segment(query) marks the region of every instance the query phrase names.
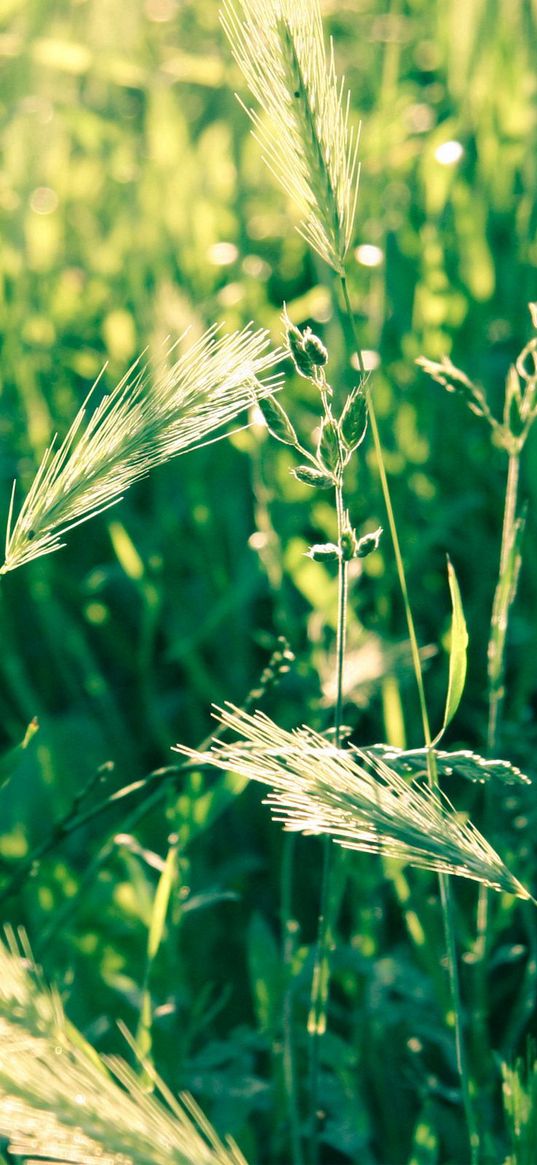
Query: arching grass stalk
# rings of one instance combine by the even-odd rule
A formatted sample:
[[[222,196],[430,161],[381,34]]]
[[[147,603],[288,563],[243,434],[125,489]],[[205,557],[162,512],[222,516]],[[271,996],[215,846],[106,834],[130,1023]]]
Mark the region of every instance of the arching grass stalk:
[[[427,771],[430,788],[435,790],[439,787],[438,774],[427,706],[419,647],[409,595],[404,564],[398,535],[373,399],[365,378],[364,388],[381,486],[394,553],[399,584],[402,596],[410,643],[413,666],[418,694],[424,739],[426,747]],[[470,1144],[472,1165],[478,1165],[480,1140],[472,1096],[464,1039],[464,1030],[456,949],[455,930],[449,876],[439,872],[439,885],[453,1014],[456,1060]],[[345,274],[341,274],[340,282],[346,314],[349,322],[360,373],[364,376],[365,368],[358,338]]]

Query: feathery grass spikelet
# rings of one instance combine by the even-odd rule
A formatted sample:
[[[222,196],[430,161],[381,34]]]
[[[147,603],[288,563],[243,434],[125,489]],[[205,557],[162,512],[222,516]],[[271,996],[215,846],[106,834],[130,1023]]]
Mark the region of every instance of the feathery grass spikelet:
[[[77,1165],[247,1165],[233,1141],[223,1144],[195,1102],[188,1095],[176,1100],[156,1076],[153,1081],[166,1102],[166,1107],[142,1086],[131,1069],[115,1057],[103,1061],[67,1021],[58,996],[47,991],[32,968],[28,954],[23,961],[12,936],[8,935],[9,947],[0,944],[0,1135],[8,1138],[10,1152],[19,1158]]]
[[[224,0],[222,22],[236,59],[254,96],[269,118],[268,124],[254,109],[247,109],[268,165],[281,185],[296,201],[304,215],[300,228],[303,237],[336,272],[342,273],[346,255],[352,240],[359,177],[358,150],[359,135],[349,124],[349,94],[344,94],[344,82],[337,79],[332,44],[326,53],[318,0],[236,0]]]
[[[287,829],[327,835],[343,847],[395,857],[418,867],[462,876],[525,898],[532,897],[505,866],[498,855],[470,822],[464,822],[444,795],[419,782],[409,782],[378,758],[373,758],[352,747],[338,748],[305,726],[287,733],[261,712],[250,715],[230,705],[216,713],[221,724],[239,737],[237,743],[215,742],[207,753],[198,753],[183,746],[176,746],[178,752],[200,762],[232,771],[272,787],[267,800],[275,819]]]
[[[268,350],[269,339],[267,331],[247,329],[220,337],[213,327],[169,366],[165,358],[175,354],[175,345],[166,353],[154,376],[139,357],[111,393],[105,396],[87,420],[87,406],[95,391],[95,384],[59,447],[53,442],[46,451],[13,528],[11,523],[14,498],[13,493],[8,519],[4,565],[0,569],[1,575],[63,546],[64,533],[116,503],[133,483],[169,459],[206,443],[209,437],[255,401],[279,387],[278,377],[263,375],[281,359],[280,351]]]

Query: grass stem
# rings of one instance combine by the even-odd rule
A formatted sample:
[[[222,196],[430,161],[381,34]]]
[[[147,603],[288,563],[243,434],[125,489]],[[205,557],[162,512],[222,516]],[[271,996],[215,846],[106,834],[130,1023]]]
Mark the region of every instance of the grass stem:
[[[399,583],[404,606],[427,755],[428,780],[431,788],[438,788],[438,775],[426,700],[419,646],[409,596],[405,570],[385,466],[379,430],[372,396],[366,381],[365,388],[370,423],[382,492],[390,531]],[[449,879],[446,874],[439,874],[439,881],[449,979],[453,1010],[456,1059],[471,1151],[471,1165],[478,1165],[480,1140],[473,1104],[463,1034],[463,1021],[457,961],[453,912]],[[340,281],[346,313],[351,331],[360,372],[365,376],[365,368],[358,339],[346,278],[343,274]]]
[[[296,937],[296,925],[293,918],[292,897],[293,874],[296,845],[296,834],[286,834],[283,843],[283,853],[281,886],[282,959],[285,979],[282,1011],[283,1045],[282,1055],[284,1084],[287,1109],[292,1165],[303,1165],[303,1159],[300,1129],[293,1033],[293,960]]]
[[[342,855],[335,854],[330,837],[324,837],[323,842],[323,865],[318,926],[318,934],[308,1021],[308,1032],[310,1039],[310,1165],[316,1165],[319,1153],[318,1132],[320,1038],[326,1032],[330,971],[330,951],[333,944],[333,933],[339,897],[338,890]],[[334,713],[334,733],[336,746],[340,748],[343,704],[343,673],[345,653],[348,593],[348,563],[341,556],[338,563],[338,601],[336,655],[336,697]],[[335,494],[338,529],[338,544],[340,544],[344,525],[344,506],[342,483],[336,485]]]
[[[520,466],[520,452],[511,452],[509,456],[503,520],[498,579],[492,613],[489,646],[489,710],[487,734],[487,751],[492,754],[497,747],[499,724],[505,692],[505,656],[510,610],[516,585],[516,564],[511,562],[513,548],[516,537],[516,520]]]
[[[509,453],[497,582],[492,606],[488,651],[488,717],[486,747],[488,755],[492,756],[497,748],[502,709],[505,693],[505,662],[510,610],[515,595],[517,566],[513,553],[517,536],[517,516],[520,469],[520,452],[516,450]],[[485,1082],[489,1076],[490,1051],[486,1020],[489,1008],[486,967],[490,942],[491,900],[487,888],[481,885],[479,889],[476,919],[476,936],[474,948],[474,1039],[481,1080],[481,1091],[486,1097],[487,1089]],[[485,789],[485,819],[490,823],[492,816],[491,791],[488,785]]]

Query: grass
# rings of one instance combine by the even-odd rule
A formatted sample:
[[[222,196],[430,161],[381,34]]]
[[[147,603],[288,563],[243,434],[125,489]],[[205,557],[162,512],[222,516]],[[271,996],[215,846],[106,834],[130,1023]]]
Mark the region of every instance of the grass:
[[[333,101],[324,108],[289,36],[313,36],[305,5],[288,6],[275,30],[301,74],[301,124],[322,125],[299,163],[316,178],[299,206],[273,185],[231,89],[245,91],[219,27],[217,5],[92,3],[75,7],[59,2],[44,24],[38,4],[12,5],[4,20],[4,174],[0,197],[6,243],[1,261],[4,329],[2,477],[6,518],[13,478],[25,497],[54,431],[63,439],[106,358],[111,387],[144,348],[153,368],[168,335],[201,334],[221,319],[228,334],[252,319],[280,345],[282,302],[302,336],[308,325],[328,350],[331,396],[290,364],[267,430],[256,413],[250,429],[156,469],[115,509],[69,534],[66,548],[2,577],[2,899],[4,918],[25,926],[47,978],[61,989],[71,1021],[100,1052],[127,1055],[115,1020],[124,1022],[146,1054],[145,1086],[154,1064],[172,1092],[192,1090],[222,1137],[231,1133],[250,1165],[301,1165],[305,1153],[331,1163],[470,1165],[435,876],[393,860],[388,839],[371,839],[384,855],[342,854],[325,876],[328,922],[319,945],[320,840],[282,836],[240,771],[182,769],[168,749],[174,739],[196,749],[211,731],[209,706],[244,702],[276,649],[273,682],[249,706],[252,718],[259,702],[283,739],[305,721],[317,749],[331,723],[343,748],[385,742],[375,766],[412,776],[425,805],[436,807],[436,795],[422,787],[427,763],[397,570],[386,532],[367,558],[341,556],[387,522],[369,431],[348,463],[338,502],[291,471],[300,466],[338,476],[338,420],[361,379],[351,322],[371,373],[370,391],[406,576],[432,734],[443,721],[453,652],[445,554],[453,561],[470,635],[465,693],[440,745],[441,788],[523,886],[535,890],[533,793],[516,776],[534,771],[534,435],[529,433],[506,492],[503,427],[518,439],[529,417],[510,367],[529,340],[535,175],[527,6],[436,5],[323,10],[351,96],[350,126],[363,121],[358,215],[353,217],[354,146],[335,149],[341,165],[330,171],[326,125],[346,125],[329,54],[324,58]],[[454,915],[461,1000],[459,1020],[484,1161],[517,1160],[516,1130],[501,1115],[499,1062],[506,1061],[506,1088],[516,1092],[509,1066],[534,1027],[535,909],[503,891],[477,922],[473,881],[454,880]],[[320,1013],[327,1030],[312,1046],[307,1034],[313,971],[326,963]],[[461,369],[455,387],[470,394],[471,413],[415,368],[420,354],[440,377]],[[338,272],[347,264],[347,303],[290,218]],[[458,161],[442,162],[449,140],[463,147]],[[517,371],[523,390],[531,368],[531,348]],[[499,561],[509,566],[509,586],[497,583]],[[311,435],[322,413],[321,449]],[[324,1102],[313,1123],[310,1095]]]

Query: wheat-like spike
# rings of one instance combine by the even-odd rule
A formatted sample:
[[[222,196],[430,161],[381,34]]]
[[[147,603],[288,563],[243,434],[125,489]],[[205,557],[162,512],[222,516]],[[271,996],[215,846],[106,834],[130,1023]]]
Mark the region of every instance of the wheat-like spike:
[[[220,337],[213,327],[177,359],[174,345],[164,356],[155,374],[140,356],[109,395],[105,395],[88,419],[88,407],[95,394],[95,384],[58,448],[54,439],[46,452],[13,526],[13,495],[10,503],[3,574],[63,546],[63,536],[75,526],[90,519],[120,500],[127,489],[153,468],[182,453],[208,443],[211,436],[259,398],[279,388],[278,377],[265,375],[281,358],[282,352],[270,349],[267,331],[247,329]]]
[[[232,1140],[224,1144],[194,1101],[186,1095],[177,1101],[153,1073],[156,1086],[163,1096],[167,1107],[143,1087],[132,1070],[116,1057],[102,1061],[66,1019],[58,996],[48,991],[33,968],[28,951],[24,959],[13,936],[9,935],[7,947],[0,943],[0,1136],[7,1137],[11,1154],[24,1159],[76,1165],[247,1165],[244,1158]]]
[[[255,98],[268,117],[268,122],[253,109],[245,108],[253,123],[267,163],[281,185],[295,199],[304,216],[299,229],[305,239],[336,272],[342,273],[346,255],[352,240],[359,176],[358,149],[359,133],[349,125],[350,95],[345,93],[344,81],[337,78],[332,43],[327,55],[318,0],[236,0],[224,0],[222,22],[236,60]]]
[[[210,750],[202,754],[178,744],[177,751],[201,764],[209,763],[272,787],[267,800],[273,815],[286,829],[327,835],[344,847],[397,858],[421,868],[463,876],[526,899],[532,897],[506,867],[498,855],[472,824],[462,819],[445,796],[423,783],[407,781],[379,758],[371,758],[353,747],[339,748],[305,726],[287,733],[260,711],[252,715],[230,705],[216,711],[220,724],[240,737],[236,743],[214,742]]]

